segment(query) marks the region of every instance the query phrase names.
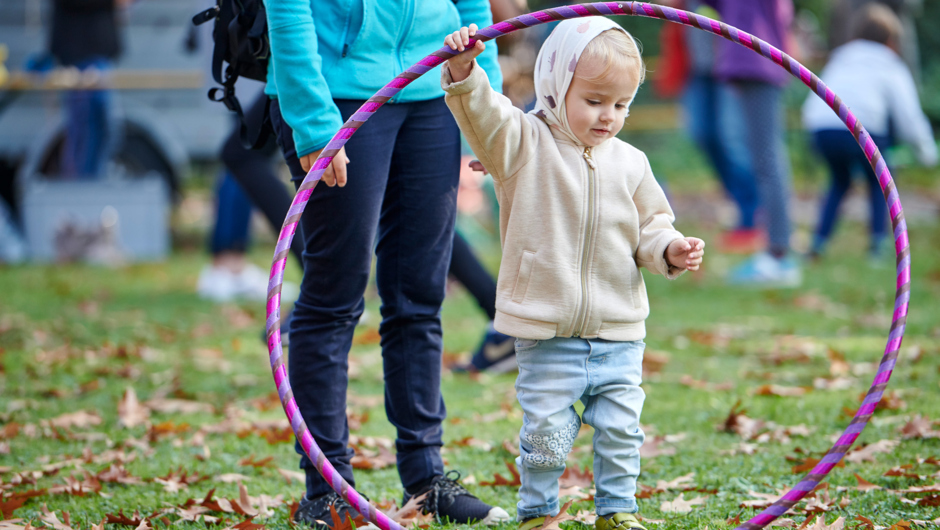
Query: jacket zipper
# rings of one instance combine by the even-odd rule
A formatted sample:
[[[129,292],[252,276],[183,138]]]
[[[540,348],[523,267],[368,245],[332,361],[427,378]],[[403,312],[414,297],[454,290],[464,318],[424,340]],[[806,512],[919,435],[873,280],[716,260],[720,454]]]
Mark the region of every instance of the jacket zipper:
[[[585,147],[583,156],[588,166],[588,202],[584,244],[582,251],[580,273],[581,277],[582,299],[576,322],[576,327],[572,336],[579,337],[583,332],[586,321],[589,303],[588,292],[588,260],[593,241],[593,222],[595,203],[594,185],[596,165],[592,157],[592,147]]]

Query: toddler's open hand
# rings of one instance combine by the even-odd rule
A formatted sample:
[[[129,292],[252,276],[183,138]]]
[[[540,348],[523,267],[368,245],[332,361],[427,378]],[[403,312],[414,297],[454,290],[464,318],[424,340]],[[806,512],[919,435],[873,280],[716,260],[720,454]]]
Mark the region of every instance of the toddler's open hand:
[[[675,240],[667,247],[666,254],[667,261],[671,266],[694,271],[698,270],[703,260],[705,244],[703,240],[692,237],[688,237]]]
[[[470,73],[474,59],[485,50],[485,43],[478,40],[470,50],[455,56],[448,60],[450,71],[454,82],[463,81]],[[463,27],[449,35],[445,39],[445,45],[449,46],[452,50],[463,52],[469,44],[470,38],[475,36],[478,28],[475,24],[470,24],[469,27]]]

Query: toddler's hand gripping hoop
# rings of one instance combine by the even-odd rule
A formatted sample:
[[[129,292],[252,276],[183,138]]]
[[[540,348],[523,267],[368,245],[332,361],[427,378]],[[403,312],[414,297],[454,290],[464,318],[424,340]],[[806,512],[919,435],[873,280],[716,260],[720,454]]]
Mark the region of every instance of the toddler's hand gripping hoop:
[[[779,65],[808,86],[835,111],[853,134],[874,169],[886,198],[892,221],[897,259],[895,308],[884,355],[867,395],[849,425],[823,458],[798,484],[772,505],[737,529],[761,529],[784,513],[814,488],[843,457],[868,423],[889,382],[903,338],[910,296],[910,250],[906,224],[897,189],[884,160],[869,134],[837,95],[809,70],[785,53],[746,32],[695,13],[642,2],[597,2],[560,7],[526,14],[477,30],[478,40],[486,41],[529,27],[559,20],[591,16],[628,15],[656,18],[704,30],[749,48]],[[293,397],[283,357],[280,328],[280,303],[283,274],[291,243],[303,211],[317,183],[339,150],[365,121],[392,97],[414,80],[458,53],[446,46],[417,63],[388,83],[351,116],[323,150],[308,173],[294,198],[278,238],[270,274],[268,290],[266,330],[271,367],[284,409],[298,440],[327,482],[369,521],[383,530],[401,530],[401,526],[380,512],[346,482],[326,459],[312,438]],[[466,49],[471,49],[477,39],[472,38]]]

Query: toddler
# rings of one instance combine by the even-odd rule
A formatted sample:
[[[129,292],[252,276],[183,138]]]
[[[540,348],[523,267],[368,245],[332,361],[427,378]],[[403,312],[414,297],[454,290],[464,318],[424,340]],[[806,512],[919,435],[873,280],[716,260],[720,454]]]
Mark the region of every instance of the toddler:
[[[580,399],[584,405],[583,421],[594,428],[597,530],[644,529],[634,515],[638,510],[635,495],[639,464],[639,449],[645,438],[638,421],[645,395],[640,387],[646,318],[650,310],[639,265],[670,278],[699,267],[704,253],[704,241],[682,235],[672,226],[673,214],[643,152],[616,138],[644,75],[644,65],[632,36],[607,18],[592,17],[562,21],[542,46],[535,68],[536,108],[526,115],[488,85],[486,74],[473,59],[486,48],[480,41],[472,49],[450,59],[441,72],[447,103],[475,154],[494,178],[500,209],[501,259],[494,326],[500,332],[515,337],[518,367],[517,397],[524,413],[517,464],[522,482],[517,510],[521,530],[540,529],[546,516],[558,514],[558,479],[582,422],[573,405]],[[462,52],[477,29],[473,24],[449,35],[444,43]]]

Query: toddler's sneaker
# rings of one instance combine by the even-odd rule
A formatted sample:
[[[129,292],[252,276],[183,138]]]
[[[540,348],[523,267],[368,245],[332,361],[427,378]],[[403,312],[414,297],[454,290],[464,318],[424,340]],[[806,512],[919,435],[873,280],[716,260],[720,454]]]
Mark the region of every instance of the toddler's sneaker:
[[[427,494],[422,504],[422,512],[432,514],[441,523],[449,521],[459,524],[479,523],[491,526],[507,521],[511,518],[504,509],[488,505],[468,492],[464,487],[459,484],[460,473],[453,470],[444,475],[435,476],[428,485],[415,492],[404,492],[403,505],[407,503],[412,497]]]
[[[789,288],[798,287],[802,281],[802,274],[799,264],[791,257],[776,258],[765,252],[756,254],[730,271],[727,280],[729,284],[765,288]]]
[[[598,516],[595,521],[595,530],[647,530],[637,519],[634,513],[616,513],[610,515],[602,516]]]

